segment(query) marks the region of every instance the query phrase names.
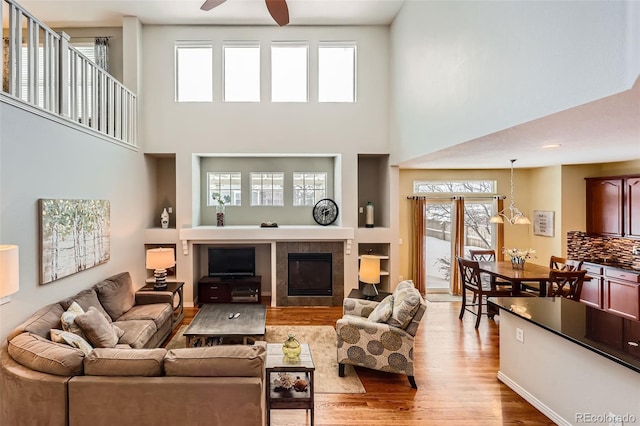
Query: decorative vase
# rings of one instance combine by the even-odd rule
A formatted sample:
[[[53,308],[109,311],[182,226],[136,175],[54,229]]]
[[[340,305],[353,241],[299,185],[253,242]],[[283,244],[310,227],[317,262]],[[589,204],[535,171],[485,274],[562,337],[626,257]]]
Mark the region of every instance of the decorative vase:
[[[223,204],[218,204],[216,207],[216,222],[217,226],[224,226],[225,205]]]
[[[524,270],[524,268],[526,260],[523,258],[519,258],[513,257],[515,258],[511,258],[512,268],[514,270]]]
[[[295,334],[289,334],[287,340],[283,343],[282,348],[285,357],[290,359],[294,358],[298,358],[301,352],[301,346],[299,342],[295,338]]]
[[[166,208],[165,207],[160,217],[161,219],[161,226],[163,229],[167,229],[169,224],[169,215]]]
[[[373,203],[369,201],[366,206],[366,215],[365,224],[366,228],[373,228],[374,226],[374,208]]]

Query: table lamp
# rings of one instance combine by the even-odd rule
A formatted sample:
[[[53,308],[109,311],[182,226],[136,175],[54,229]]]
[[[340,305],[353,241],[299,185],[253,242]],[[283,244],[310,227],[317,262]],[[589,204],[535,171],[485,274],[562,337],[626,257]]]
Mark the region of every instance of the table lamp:
[[[371,299],[378,295],[378,291],[376,286],[380,281],[380,259],[378,256],[370,255],[362,255],[360,259],[359,281],[368,284],[363,287],[362,293],[367,299]]]
[[[0,305],[10,302],[10,295],[19,291],[19,248],[15,245],[0,245]]]
[[[146,269],[154,269],[154,275],[155,279],[154,290],[163,290],[167,289],[166,277],[167,273],[166,268],[174,267],[175,263],[174,248],[155,248],[146,250]]]

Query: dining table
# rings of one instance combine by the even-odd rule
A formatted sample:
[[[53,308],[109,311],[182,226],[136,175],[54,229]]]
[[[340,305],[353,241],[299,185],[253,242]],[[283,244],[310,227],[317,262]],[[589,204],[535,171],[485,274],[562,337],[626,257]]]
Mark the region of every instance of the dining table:
[[[539,282],[539,297],[546,297],[547,291],[547,284],[551,268],[546,266],[529,263],[524,263],[524,269],[514,269],[510,261],[479,261],[479,269],[481,273],[485,273],[491,276],[492,280],[498,280],[510,282],[512,286],[511,292],[512,296],[519,296],[521,291],[523,282]]]

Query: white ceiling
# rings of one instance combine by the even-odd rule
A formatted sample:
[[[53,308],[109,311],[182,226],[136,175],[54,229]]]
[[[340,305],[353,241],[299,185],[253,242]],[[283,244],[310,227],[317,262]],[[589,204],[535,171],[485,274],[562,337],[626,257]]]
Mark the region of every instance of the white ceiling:
[[[132,0],[128,1],[114,0],[25,0],[18,2],[31,13],[52,27],[113,26],[121,26],[123,16],[137,16],[143,24],[228,25],[276,25],[269,15],[264,0],[229,0],[209,11],[203,11],[199,8],[205,0]],[[290,25],[388,25],[392,22],[405,0],[287,0],[290,18]]]
[[[509,159],[517,159],[516,167],[539,167],[564,164],[584,164],[625,161],[640,158],[640,77],[632,89],[510,128],[428,154],[400,164],[403,168],[469,169],[510,167]],[[556,148],[544,148],[544,145],[560,144]]]
[[[518,159],[516,167],[539,167],[553,165],[610,162],[640,159],[640,78],[631,90],[469,141],[401,163],[403,168],[509,168],[509,158]],[[207,12],[199,9],[204,0],[24,0],[19,3],[35,16],[51,27],[121,26],[123,16],[137,16],[143,24],[228,25],[276,25],[270,17],[263,0],[230,0]],[[287,0],[291,25],[390,25],[406,0]],[[559,148],[541,148],[547,144],[561,144]]]

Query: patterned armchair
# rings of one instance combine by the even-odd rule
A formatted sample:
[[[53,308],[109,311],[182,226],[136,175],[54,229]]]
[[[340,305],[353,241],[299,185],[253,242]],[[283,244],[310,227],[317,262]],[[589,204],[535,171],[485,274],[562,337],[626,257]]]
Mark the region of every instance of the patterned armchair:
[[[400,282],[393,294],[381,302],[376,302],[367,300],[346,298],[343,303],[343,317],[336,322],[337,342],[337,358],[339,369],[339,376],[343,378],[345,365],[349,364],[389,372],[407,375],[411,388],[417,388],[414,376],[414,339],[420,322],[426,310],[426,303],[411,281]]]

